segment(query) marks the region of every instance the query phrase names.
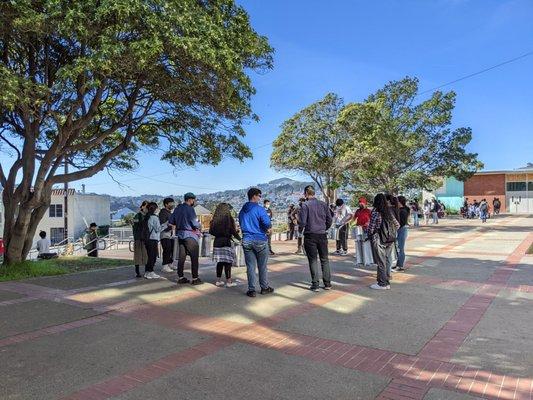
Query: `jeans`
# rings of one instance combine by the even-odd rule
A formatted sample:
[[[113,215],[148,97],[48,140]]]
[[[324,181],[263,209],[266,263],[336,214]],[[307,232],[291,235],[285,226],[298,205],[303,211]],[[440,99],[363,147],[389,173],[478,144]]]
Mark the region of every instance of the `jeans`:
[[[269,253],[267,241],[243,241],[242,243],[247,270],[248,288],[249,291],[255,291],[256,274],[255,269],[258,268],[259,280],[259,284],[262,289],[269,288],[267,276],[267,265]]]
[[[148,259],[147,263],[145,267],[145,272],[153,272],[156,261],[158,254],[158,241],[156,240],[148,240],[145,244],[148,257]]]
[[[403,268],[404,266],[406,254],[405,256],[405,247],[406,241],[408,234],[408,228],[407,226],[403,226],[399,228],[397,235],[398,256],[397,265],[398,268]]]
[[[397,240],[396,242],[390,244],[391,249],[390,253],[386,253],[386,257],[385,258],[387,270],[387,274],[390,278],[392,267],[393,262],[398,260],[398,251]],[[393,254],[396,258],[396,260],[393,260]],[[394,268],[396,268],[396,264]]]
[[[432,212],[433,223],[436,224],[438,224],[438,212]]]
[[[191,261],[191,268],[192,278],[194,279],[198,278],[199,258],[199,244],[195,239],[191,238],[187,238],[185,239],[179,239],[179,257],[178,268],[177,273],[180,278],[184,276],[184,268],[186,257],[189,254]]]
[[[413,225],[415,226],[419,226],[419,217],[418,212],[414,212],[412,213],[413,219]]]
[[[326,234],[317,234],[309,233],[304,235],[304,246],[308,260],[311,275],[312,285],[317,286],[319,285],[318,266],[317,256],[320,260],[322,272],[322,278],[325,285],[329,285],[331,280],[330,268],[328,254],[328,240]]]
[[[173,244],[172,239],[168,238],[164,238],[160,240],[162,249],[162,264],[164,265],[168,265],[173,263]]]
[[[295,224],[291,223],[288,224],[287,240],[293,240],[294,238]]]
[[[348,232],[347,225],[343,225],[343,226],[339,228],[339,238],[336,242],[336,245],[337,251],[341,250],[347,251],[348,247],[348,242],[347,244],[348,236]]]
[[[486,222],[487,216],[488,213],[485,211],[480,211],[480,220],[481,218],[482,222]]]
[[[374,261],[377,265],[377,283],[381,286],[386,286],[390,284],[390,273],[387,267],[388,259],[391,259],[392,255],[393,248],[393,244],[382,244],[377,234],[374,234],[371,240]]]

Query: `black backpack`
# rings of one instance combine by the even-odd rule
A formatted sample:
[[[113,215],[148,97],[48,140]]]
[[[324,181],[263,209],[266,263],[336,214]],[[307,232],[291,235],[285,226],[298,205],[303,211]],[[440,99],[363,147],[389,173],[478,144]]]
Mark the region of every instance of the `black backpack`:
[[[148,226],[148,221],[152,214],[148,214],[143,217],[143,218],[140,223],[140,240],[144,242],[148,242],[150,239],[150,234],[151,234],[150,230]]]
[[[395,242],[397,238],[397,229],[392,220],[393,216],[392,215],[387,219],[382,217],[382,221],[380,227],[378,231],[379,237],[382,244],[390,244]]]

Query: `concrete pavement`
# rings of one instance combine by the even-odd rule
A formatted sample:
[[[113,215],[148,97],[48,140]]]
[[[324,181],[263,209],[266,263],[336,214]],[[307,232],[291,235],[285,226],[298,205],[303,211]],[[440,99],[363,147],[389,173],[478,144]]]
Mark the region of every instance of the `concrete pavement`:
[[[532,399],[533,387],[533,321],[530,316],[533,303],[533,256],[525,256],[525,250],[533,240],[533,218],[502,216],[483,224],[475,220],[442,220],[439,225],[410,229],[408,241],[408,271],[394,274],[391,291],[372,291],[367,286],[375,281],[373,270],[355,269],[352,257],[331,256],[334,290],[315,293],[308,291],[309,275],[305,258],[294,254],[296,242],[274,242],[274,249],[278,254],[269,260],[271,285],[277,289],[273,295],[247,299],[245,268],[234,269],[234,276],[242,282],[235,288],[215,288],[214,266],[207,258],[202,260],[201,277],[207,283],[197,287],[190,286],[176,287],[174,274],[164,274],[166,279],[154,281],[132,279],[133,267],[0,283],[0,398],[5,399],[300,399],[474,399],[479,398]]]

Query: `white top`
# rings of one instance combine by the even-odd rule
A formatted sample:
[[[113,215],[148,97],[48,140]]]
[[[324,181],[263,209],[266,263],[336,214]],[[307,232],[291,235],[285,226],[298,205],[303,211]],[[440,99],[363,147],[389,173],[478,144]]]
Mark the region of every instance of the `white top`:
[[[39,255],[47,253],[50,253],[50,240],[46,238],[44,238],[37,241],[36,248],[38,251]]]

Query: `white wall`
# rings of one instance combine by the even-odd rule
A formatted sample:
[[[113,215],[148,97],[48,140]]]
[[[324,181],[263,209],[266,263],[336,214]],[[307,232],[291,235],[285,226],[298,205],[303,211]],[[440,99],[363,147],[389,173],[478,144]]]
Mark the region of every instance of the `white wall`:
[[[110,225],[110,200],[108,196],[102,195],[76,193],[68,197],[68,236],[75,240],[83,236],[87,227],[86,223],[94,222],[98,225]],[[44,230],[50,239],[50,228],[64,228],[64,216],[60,217],[50,217],[48,210],[39,224],[34,237],[34,245],[39,238],[38,235],[41,230]],[[64,197],[61,195],[52,195],[51,204],[64,204]]]

